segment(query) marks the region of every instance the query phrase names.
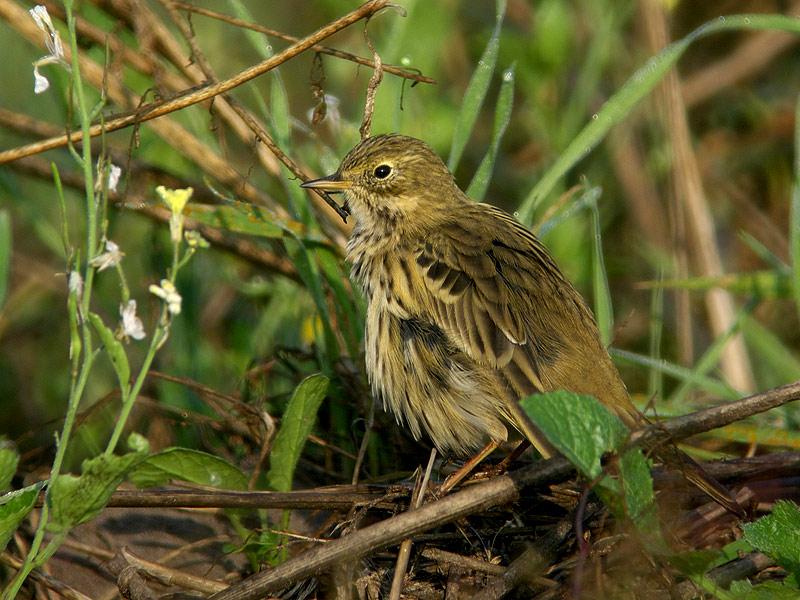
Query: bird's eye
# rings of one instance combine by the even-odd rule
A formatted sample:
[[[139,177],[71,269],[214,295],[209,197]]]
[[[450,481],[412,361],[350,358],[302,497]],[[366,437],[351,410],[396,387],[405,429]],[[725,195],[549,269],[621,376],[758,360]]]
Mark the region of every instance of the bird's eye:
[[[373,175],[378,179],[384,179],[390,175],[392,168],[388,165],[382,164],[375,168]]]

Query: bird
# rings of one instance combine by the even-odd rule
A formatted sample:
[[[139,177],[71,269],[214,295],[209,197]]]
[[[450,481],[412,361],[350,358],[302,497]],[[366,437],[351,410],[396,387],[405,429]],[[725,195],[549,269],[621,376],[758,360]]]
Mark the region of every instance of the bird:
[[[499,445],[517,431],[547,459],[555,453],[553,447],[522,410],[520,400],[533,394],[562,389],[595,397],[633,430],[644,425],[643,417],[631,402],[629,394],[601,339],[593,314],[578,291],[562,273],[548,250],[523,224],[498,207],[469,200],[439,156],[422,140],[397,133],[369,136],[349,151],[334,174],[300,184],[306,188],[345,195],[344,209],[355,221],[345,250],[352,277],[366,297],[365,350],[366,371],[373,395],[419,440],[424,430],[440,453],[462,456]],[[736,505],[728,492],[717,483],[694,482],[712,488],[708,493],[721,504]],[[683,464],[697,464],[686,456]]]

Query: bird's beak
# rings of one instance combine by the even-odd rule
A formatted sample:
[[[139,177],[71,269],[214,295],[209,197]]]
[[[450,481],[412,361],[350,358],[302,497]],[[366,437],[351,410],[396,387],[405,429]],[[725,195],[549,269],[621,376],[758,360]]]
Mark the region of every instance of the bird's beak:
[[[337,193],[345,191],[351,187],[351,182],[343,180],[337,172],[333,174],[325,177],[307,181],[301,184],[301,187],[309,189],[313,189],[331,193]]]

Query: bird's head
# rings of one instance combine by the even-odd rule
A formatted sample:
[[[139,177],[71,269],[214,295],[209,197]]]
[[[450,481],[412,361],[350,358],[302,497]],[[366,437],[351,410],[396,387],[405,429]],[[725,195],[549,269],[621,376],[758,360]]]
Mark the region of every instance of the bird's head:
[[[346,208],[355,218],[361,226],[378,225],[391,226],[403,225],[429,215],[449,202],[457,202],[461,195],[447,167],[426,143],[414,138],[397,134],[387,134],[368,138],[355,147],[346,155],[337,171],[329,176],[303,183],[302,187],[323,190],[330,193],[344,192],[346,200]]]

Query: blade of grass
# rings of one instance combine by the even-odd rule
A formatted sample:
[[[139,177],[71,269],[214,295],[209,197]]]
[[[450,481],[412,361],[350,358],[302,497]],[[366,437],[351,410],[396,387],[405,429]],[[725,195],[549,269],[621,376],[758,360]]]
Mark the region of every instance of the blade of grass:
[[[650,357],[628,351],[610,347],[609,351],[612,357],[628,363],[655,369],[680,381],[687,381],[694,378],[698,387],[708,393],[724,400],[735,400],[741,398],[741,394],[720,380],[706,376],[698,376],[689,369],[669,362],[663,359],[655,360]]]
[[[12,232],[10,214],[8,210],[0,210],[0,308],[2,308],[7,295],[11,264],[12,242]]]
[[[475,173],[466,193],[471,198],[477,201],[482,201],[486,193],[490,181],[501,140],[510,121],[513,105],[515,77],[515,66],[513,63],[503,74],[495,112],[493,136],[486,154]]]
[[[602,241],[599,212],[596,200],[589,205],[591,211],[593,232],[592,273],[594,300],[594,310],[602,342],[606,347],[611,343],[613,328],[613,311],[602,249]]]
[[[653,291],[651,298],[650,311],[649,338],[649,356],[656,361],[661,361],[661,343],[663,331],[664,319],[664,292],[663,288],[656,287]],[[663,398],[663,374],[659,369],[651,368],[648,375],[648,399],[659,399]],[[663,278],[663,267],[660,267],[658,275],[659,281]]]
[[[790,215],[790,229],[789,233],[790,243],[790,256],[792,267],[792,277],[794,297],[797,310],[800,314],[800,95],[796,104],[795,119],[795,137],[794,184],[792,192]]]
[[[453,133],[451,149],[448,161],[448,166],[451,172],[455,172],[477,119],[488,90],[495,67],[499,50],[500,36],[503,21],[506,9],[506,0],[496,0],[496,25],[467,87]]]
[[[717,32],[742,29],[747,30],[780,30],[800,33],[800,20],[782,15],[728,15],[704,24],[680,40],[674,42],[640,68],[603,106],[600,110],[573,140],[552,166],[531,190],[520,206],[519,219],[530,226],[536,207],[549,196],[560,179],[595,147],[603,139],[610,129],[628,116],[632,110],[661,80],[694,41]]]

